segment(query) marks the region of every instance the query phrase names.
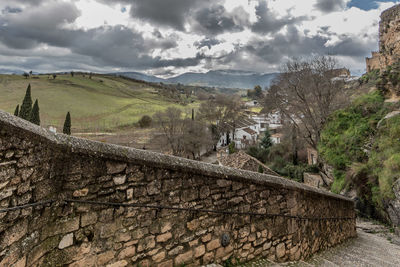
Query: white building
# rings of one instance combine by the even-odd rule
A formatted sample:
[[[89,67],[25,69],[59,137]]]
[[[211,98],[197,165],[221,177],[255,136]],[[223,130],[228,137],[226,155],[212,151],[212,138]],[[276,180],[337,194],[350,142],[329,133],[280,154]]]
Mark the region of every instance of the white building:
[[[244,149],[249,146],[253,145],[257,142],[258,134],[257,132],[249,127],[245,127],[247,128],[241,128],[236,130],[235,135],[235,139],[233,140],[235,143],[235,147],[239,149]]]
[[[231,141],[235,142],[235,148],[242,149],[250,145],[255,144],[260,133],[260,124],[250,118],[246,117],[243,117],[235,122],[235,125],[231,124],[225,125],[225,128],[230,129],[230,130],[224,133],[220,138],[217,144],[217,148],[222,147],[228,145],[228,141],[232,142]]]
[[[257,122],[259,126],[259,130],[258,134],[260,134],[268,129],[273,132],[277,132],[275,131],[282,127],[283,123],[282,121],[282,117],[279,111],[273,111],[273,112],[266,114],[255,114],[251,115],[252,120],[253,120]]]
[[[54,126],[49,126],[49,131],[55,133],[57,133],[57,128]]]
[[[281,140],[283,136],[283,134],[279,133],[275,133],[271,135],[271,140],[273,144],[277,144],[281,143]]]
[[[259,104],[258,100],[253,100],[245,102],[245,106],[248,107],[254,107],[259,106]]]

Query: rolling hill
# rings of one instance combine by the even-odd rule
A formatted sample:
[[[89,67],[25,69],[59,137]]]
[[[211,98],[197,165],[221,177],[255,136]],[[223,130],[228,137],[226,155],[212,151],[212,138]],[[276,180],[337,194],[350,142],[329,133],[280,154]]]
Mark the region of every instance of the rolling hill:
[[[165,109],[171,105],[187,111],[199,104],[196,102],[183,106],[173,99],[159,95],[155,88],[148,84],[119,77],[104,75],[94,75],[91,80],[87,76],[77,75],[73,77],[66,75],[58,75],[56,79],[49,79],[47,75],[40,75],[26,79],[20,75],[0,75],[0,109],[8,112],[13,113],[17,104],[21,104],[28,84],[31,84],[33,101],[38,98],[39,102],[42,126],[55,125],[59,131],[62,127],[67,111],[71,112],[73,131],[106,131],[115,129],[119,127],[133,125],[144,115],[151,115],[157,111]]]

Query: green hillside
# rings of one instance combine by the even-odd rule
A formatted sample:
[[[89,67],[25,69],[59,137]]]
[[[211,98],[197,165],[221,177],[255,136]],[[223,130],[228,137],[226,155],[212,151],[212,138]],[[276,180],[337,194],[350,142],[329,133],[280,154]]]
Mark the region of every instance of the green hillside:
[[[324,128],[319,146],[319,152],[326,163],[333,167],[334,182],[331,189],[337,193],[354,189],[362,206],[358,208],[367,215],[380,218],[385,218],[385,203],[394,198],[393,187],[394,182],[399,178],[400,162],[400,146],[399,142],[400,130],[399,102],[395,103],[386,102],[381,91],[373,91],[356,99],[350,107],[334,112]]]
[[[71,112],[73,130],[78,131],[98,131],[111,130],[118,127],[131,125],[139,120],[144,114],[151,115],[158,110],[162,110],[170,106],[174,106],[189,110],[199,104],[195,102],[188,105],[181,105],[175,100],[159,95],[155,89],[148,84],[112,76],[104,75],[94,75],[91,80],[87,76],[77,75],[73,77],[66,75],[58,75],[56,79],[50,78],[45,74],[27,79],[19,75],[0,75],[0,109],[13,113],[16,105],[21,103],[29,83],[31,84],[33,101],[39,98],[40,111],[42,126],[53,125],[60,129],[64,121],[67,111]]]

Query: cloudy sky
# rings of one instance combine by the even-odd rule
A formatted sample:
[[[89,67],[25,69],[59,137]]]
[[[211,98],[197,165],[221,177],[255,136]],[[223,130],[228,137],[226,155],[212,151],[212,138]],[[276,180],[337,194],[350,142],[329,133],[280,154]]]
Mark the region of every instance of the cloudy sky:
[[[167,77],[189,71],[200,72],[219,69],[234,69],[267,73],[279,71],[281,64],[291,57],[306,57],[313,54],[325,54],[334,55],[342,66],[349,67],[354,75],[365,72],[365,57],[378,48],[378,26],[380,13],[400,1],[344,0],[69,0],[0,0],[0,69],[23,70],[31,70],[40,72],[55,71],[83,70],[100,72],[117,71],[137,71]]]

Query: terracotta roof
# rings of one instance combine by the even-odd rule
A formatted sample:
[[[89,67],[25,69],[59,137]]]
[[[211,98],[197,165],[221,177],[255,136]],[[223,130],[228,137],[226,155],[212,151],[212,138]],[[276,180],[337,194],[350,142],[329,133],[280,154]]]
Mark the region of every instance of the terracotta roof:
[[[218,159],[221,165],[238,169],[248,170],[249,171],[258,172],[260,164],[264,171],[264,174],[279,176],[279,175],[264,164],[255,158],[249,155],[243,151],[238,151],[238,152],[231,154],[226,154],[219,157]]]
[[[283,137],[283,134],[281,133],[274,133],[276,134],[272,134],[271,137],[280,137],[278,138]]]
[[[244,131],[250,134],[250,135],[254,135],[258,133],[257,132],[247,127],[248,128],[244,128],[243,131]]]

